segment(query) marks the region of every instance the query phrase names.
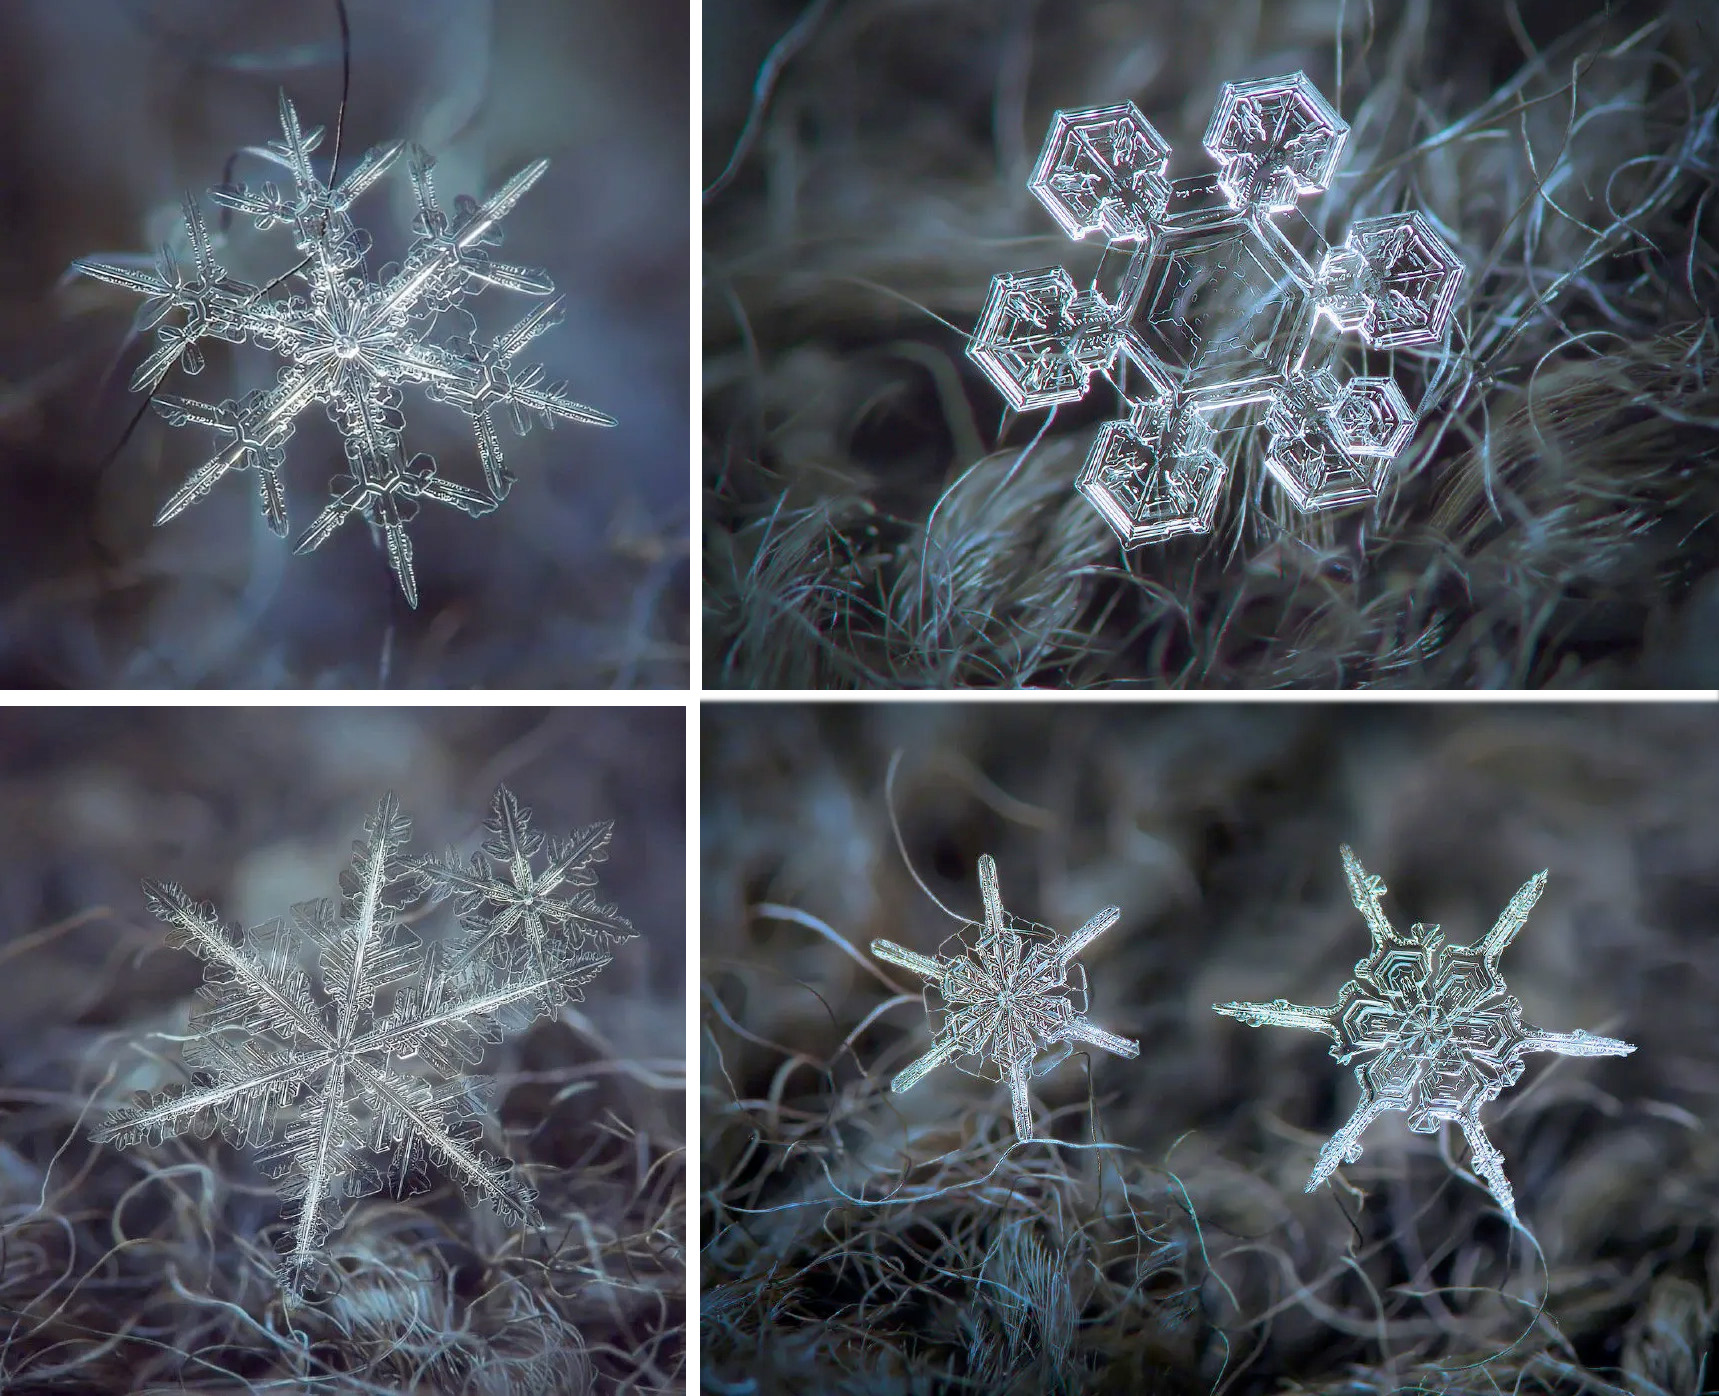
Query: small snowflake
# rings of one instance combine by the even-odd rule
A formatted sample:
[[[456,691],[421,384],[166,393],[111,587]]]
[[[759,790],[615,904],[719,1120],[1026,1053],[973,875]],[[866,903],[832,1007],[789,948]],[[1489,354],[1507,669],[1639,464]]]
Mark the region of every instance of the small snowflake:
[[[461,920],[466,946],[423,945],[402,923],[402,914],[431,883],[426,864],[403,855],[411,825],[390,795],[381,802],[341,879],[342,899],[299,904],[290,916],[244,932],[170,882],[144,884],[151,911],[172,927],[167,944],[189,950],[209,964],[182,1055],[195,1080],[175,1093],[148,1095],[112,1112],[91,1137],[122,1147],[190,1132],[206,1138],[217,1126],[237,1147],[261,1148],[261,1169],[277,1179],[292,1224],[279,1277],[286,1292],[298,1297],[323,1266],[328,1233],[341,1227],[348,1201],[379,1191],[390,1178],[401,1195],[426,1186],[425,1165],[435,1159],[471,1200],[486,1200],[509,1225],[537,1224],[533,1191],[480,1145],[491,1082],[468,1073],[488,1045],[577,999],[611,957],[576,937],[515,937],[519,924],[470,905]],[[631,933],[612,908],[604,910],[611,941]],[[319,950],[320,997],[300,961]],[[592,884],[585,861],[575,881]],[[522,829],[527,820],[502,792]]]
[[[1521,930],[1546,885],[1547,872],[1539,872],[1518,890],[1480,944],[1472,946],[1447,944],[1437,925],[1414,924],[1406,933],[1393,928],[1379,902],[1387,890],[1380,878],[1367,874],[1349,846],[1341,851],[1353,901],[1367,922],[1374,946],[1331,1007],[1305,1007],[1281,999],[1268,1003],[1234,1002],[1213,1007],[1250,1025],[1299,1027],[1332,1036],[1331,1055],[1344,1065],[1353,1062],[1362,1097],[1350,1120],[1323,1146],[1306,1190],[1312,1192],[1343,1163],[1359,1159],[1361,1134],[1384,1110],[1405,1110],[1411,1130],[1432,1134],[1444,1120],[1461,1125],[1471,1148],[1474,1168],[1507,1214],[1515,1216],[1514,1193],[1503,1171],[1503,1157],[1482,1131],[1478,1110],[1521,1079],[1526,1052],[1550,1051],[1572,1056],[1628,1055],[1634,1045],[1581,1031],[1553,1033],[1523,1024],[1520,1002],[1510,994],[1497,966],[1498,957]]]
[[[1204,138],[1216,175],[1171,181],[1165,176],[1171,148],[1132,103],[1056,112],[1029,187],[1071,239],[1098,233],[1125,264],[1119,282],[1080,289],[1061,266],[996,276],[967,350],[1016,411],[1080,400],[1097,372],[1118,386],[1125,418],[1102,427],[1075,483],[1128,547],[1209,530],[1230,466],[1216,450],[1208,420],[1247,404],[1266,404],[1267,469],[1300,511],[1318,511],[1377,497],[1389,465],[1413,433],[1415,415],[1391,378],[1355,377],[1340,385],[1327,369],[1307,366],[1319,317],[1381,349],[1436,342],[1446,333],[1463,271],[1454,253],[1417,211],[1357,221],[1342,246],[1330,247],[1304,219],[1294,242],[1274,220],[1329,185],[1349,129],[1302,72],[1224,86]],[[1125,392],[1115,370],[1125,362],[1140,378]]]
[[[983,854],[977,863],[985,920],[976,950],[932,959],[885,940],[873,940],[870,949],[878,958],[922,976],[941,998],[942,1008],[927,1004],[928,1014],[940,1015],[932,1049],[893,1077],[890,1090],[903,1093],[936,1067],[952,1062],[971,1073],[1008,1082],[1017,1137],[1024,1140],[1035,1137],[1027,1082],[1036,1054],[1051,1046],[1084,1042],[1128,1059],[1138,1056],[1138,1044],[1104,1030],[1087,1020],[1085,976],[1074,957],[1119,919],[1120,907],[1106,907],[1068,937],[1055,938],[1036,928],[1014,929],[1000,901],[995,860]],[[988,1076],[982,1068],[993,1063],[998,1076]],[[962,1057],[977,1059],[977,1066],[961,1065]],[[1076,971],[1078,984],[1069,984],[1069,971]]]
[[[467,862],[452,850],[440,858],[408,860],[429,889],[433,903],[451,897],[470,938],[455,960],[458,966],[484,956],[505,964],[519,944],[535,963],[563,936],[607,948],[632,937],[632,926],[612,905],[600,901],[592,890],[597,883],[596,865],[605,860],[613,828],[611,820],[588,825],[565,840],[548,839],[531,828],[530,815],[505,786],[498,788],[483,845]],[[547,850],[547,864],[540,872],[532,865]]]
[[[152,399],[170,425],[201,424],[224,438],[220,447],[161,508],[157,526],[174,519],[233,470],[254,470],[266,522],[282,538],[289,528],[281,468],[299,416],[320,403],[344,437],[345,469],[333,478],[332,499],[294,545],[297,553],[315,550],[346,520],[361,517],[377,529],[407,603],[417,606],[418,590],[407,524],[425,499],[479,516],[496,509],[512,485],[491,413],[505,407],[521,434],[534,419],[612,426],[615,420],[566,396],[539,366],[516,366],[520,351],[558,320],[562,300],[555,296],[491,342],[468,334],[432,339],[443,314],[462,311],[461,302],[491,286],[547,298],[555,289],[546,274],[493,259],[499,223],[548,167],[546,159],[525,167],[482,205],[462,195],[449,218],[434,194],[431,156],[402,142],[375,148],[332,190],[315,172],[310,156],[321,144],[322,128],[305,131],[284,91],[279,99],[283,138],[253,152],[287,169],[293,187],[222,185],[210,191],[214,202],[249,216],[258,228],[287,227],[302,260],[267,287],[236,281],[218,262],[203,212],[189,195],[182,205],[193,268],[188,272],[164,245],[152,270],[127,257],[78,259],[72,269],[145,296],[137,327],[156,328],[159,345],[138,368],[130,387],[153,394],[174,364],[195,375],[205,366],[200,342],[210,338],[261,345],[288,361],[272,388],[214,405],[162,394]],[[405,456],[401,387],[412,386],[466,414],[480,450],[485,490],[474,490],[442,478],[431,455]],[[413,240],[401,263],[374,280],[365,265],[371,239],[349,217],[349,208],[410,148],[408,166],[417,202]],[[270,297],[275,286],[292,278],[306,293]]]

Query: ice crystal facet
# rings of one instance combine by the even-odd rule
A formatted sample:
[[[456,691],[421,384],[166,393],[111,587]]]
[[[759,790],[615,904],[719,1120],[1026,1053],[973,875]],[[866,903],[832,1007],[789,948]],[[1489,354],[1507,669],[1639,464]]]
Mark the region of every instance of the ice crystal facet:
[[[349,1201],[379,1191],[390,1179],[400,1194],[422,1187],[427,1163],[437,1161],[470,1200],[486,1200],[509,1224],[535,1223],[534,1192],[481,1146],[491,1082],[467,1073],[490,1045],[571,1001],[612,958],[588,936],[559,936],[496,907],[486,893],[461,910],[462,945],[425,944],[400,924],[402,911],[438,886],[436,866],[404,855],[411,827],[390,795],[382,800],[341,879],[342,898],[297,904],[286,923],[276,920],[244,932],[170,882],[144,884],[151,912],[172,927],[167,943],[204,958],[208,966],[183,1056],[195,1079],[177,1092],[148,1095],[112,1112],[92,1137],[122,1147],[186,1133],[207,1137],[217,1126],[237,1146],[261,1149],[261,1168],[276,1179],[291,1223],[279,1279],[288,1292],[299,1296],[318,1272],[327,1235],[341,1226]],[[587,900],[609,826],[573,838],[585,851],[568,859],[564,875]],[[523,858],[542,842],[505,789],[496,801],[511,814]],[[631,927],[610,908],[603,908],[604,945],[629,936]],[[301,961],[319,951],[319,995]]]
[[[1214,1005],[1215,1010],[1254,1026],[1296,1027],[1325,1033],[1333,1039],[1331,1055],[1344,1064],[1353,1063],[1362,1098],[1350,1119],[1322,1148],[1306,1190],[1312,1192],[1342,1164],[1359,1158],[1361,1133],[1384,1110],[1405,1110],[1411,1130],[1432,1134],[1444,1120],[1460,1125],[1469,1143],[1473,1166],[1507,1214],[1515,1216],[1514,1193],[1503,1169],[1503,1156],[1483,1133],[1478,1110],[1521,1079],[1526,1052],[1550,1051],[1572,1056],[1628,1055],[1634,1045],[1581,1031],[1553,1033],[1523,1024],[1520,1002],[1508,993],[1497,959],[1521,930],[1546,885],[1547,872],[1538,873],[1515,893],[1487,935],[1476,946],[1447,944],[1437,925],[1414,924],[1405,932],[1394,929],[1379,903],[1387,891],[1380,877],[1368,875],[1348,846],[1342,852],[1350,894],[1369,927],[1373,948],[1329,1007],[1305,1007],[1282,1000]]]
[[[511,486],[492,414],[505,408],[520,434],[536,419],[553,428],[556,419],[611,427],[613,419],[566,396],[564,384],[547,382],[544,369],[515,363],[525,346],[558,321],[561,302],[546,274],[494,259],[500,222],[547,169],[547,160],[534,161],[481,204],[462,195],[449,215],[435,196],[430,155],[400,142],[373,149],[332,189],[312,167],[322,130],[304,131],[290,99],[280,96],[282,139],[254,152],[286,169],[291,187],[222,184],[210,191],[214,202],[250,217],[258,228],[286,227],[302,260],[268,287],[237,281],[219,264],[202,210],[188,194],[182,210],[194,267],[186,270],[165,245],[153,270],[141,270],[128,259],[79,258],[73,270],[145,296],[137,326],[157,329],[159,345],[139,366],[130,387],[153,393],[176,363],[191,375],[205,367],[200,343],[212,338],[267,347],[286,361],[272,388],[214,405],[160,394],[153,403],[171,425],[205,425],[222,439],[215,454],[191,474],[157,514],[157,525],[171,521],[233,471],[254,471],[268,527],[283,538],[289,529],[282,474],[286,445],[302,412],[319,403],[344,437],[345,468],[334,475],[331,500],[296,542],[295,552],[314,551],[348,518],[363,518],[377,529],[406,600],[416,607],[418,591],[407,524],[425,499],[479,516],[496,508]],[[409,385],[466,413],[477,442],[485,483],[481,492],[441,477],[431,455],[405,456],[401,390]],[[372,277],[366,264],[371,239],[350,219],[350,206],[407,151],[417,209],[405,258]],[[550,299],[491,341],[469,334],[438,337],[442,316],[491,285]],[[290,279],[302,284],[302,294],[270,294]]]
[[[1329,247],[1303,219],[1293,240],[1275,220],[1329,185],[1349,129],[1303,73],[1223,86],[1203,143],[1217,166],[1216,177],[1166,180],[1169,146],[1132,103],[1057,112],[1029,187],[1071,239],[1098,233],[1126,260],[1119,282],[1079,288],[1063,267],[995,276],[967,350],[1016,411],[1084,398],[1095,372],[1110,378],[1124,398],[1125,420],[1103,426],[1075,483],[1128,547],[1209,530],[1229,466],[1213,448],[1208,418],[1244,404],[1266,403],[1267,469],[1302,512],[1376,498],[1389,465],[1413,432],[1414,414],[1391,378],[1354,377],[1340,386],[1327,369],[1307,367],[1318,318],[1384,349],[1438,341],[1447,331],[1463,270],[1451,249],[1418,211],[1357,221],[1340,247]],[[1138,378],[1125,392],[1113,372],[1124,362]]]
[[[1036,1055],[1050,1046],[1083,1042],[1129,1059],[1138,1055],[1138,1044],[1102,1029],[1087,1019],[1085,975],[1075,956],[1119,919],[1120,907],[1106,907],[1068,937],[1056,938],[1036,928],[1014,928],[1001,903],[995,861],[985,854],[977,862],[985,922],[976,948],[933,959],[882,939],[872,941],[871,952],[880,959],[922,976],[941,998],[941,1008],[928,1001],[927,1010],[936,1023],[933,1048],[892,1078],[891,1091],[905,1092],[936,1067],[950,1063],[979,1076],[1008,1082],[1017,1137],[1026,1140],[1035,1136],[1027,1081]]]

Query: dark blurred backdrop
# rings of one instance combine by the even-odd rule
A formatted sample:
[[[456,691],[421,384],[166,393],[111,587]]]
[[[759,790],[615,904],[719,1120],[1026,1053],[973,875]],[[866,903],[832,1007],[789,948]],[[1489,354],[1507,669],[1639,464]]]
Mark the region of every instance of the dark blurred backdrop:
[[[73,257],[152,248],[178,234],[180,197],[222,181],[229,156],[278,136],[277,93],[288,91],[306,126],[334,127],[341,91],[341,37],[333,0],[287,5],[251,0],[23,0],[0,8],[0,203],[0,684],[16,686],[669,686],[685,683],[688,13],[685,0],[646,0],[620,7],[591,0],[349,0],[352,68],[341,166],[384,140],[413,139],[435,155],[438,193],[483,197],[535,157],[551,167],[503,224],[506,257],[545,270],[566,298],[566,319],[526,351],[575,396],[619,419],[619,427],[501,432],[518,484],[501,509],[479,521],[430,505],[412,526],[423,601],[409,613],[363,525],[350,525],[317,553],[298,559],[262,525],[251,479],[232,478],[168,527],[150,527],[157,508],[210,450],[210,434],[147,416],[114,461],[106,460],[142,401],[124,388],[146,347],[125,338],[139,298],[83,278],[60,284]],[[290,443],[286,476],[294,538],[310,520],[340,459],[338,436],[313,408]],[[406,392],[407,451],[430,450],[453,479],[479,481],[477,449],[461,413]],[[172,373],[161,391],[218,401],[272,383],[279,362],[265,348],[217,345],[201,377]],[[371,271],[404,247],[411,195],[402,163],[355,205],[354,218],[377,239]],[[259,285],[293,264],[291,244],[237,221],[228,255]],[[530,309],[531,298],[491,289],[469,303],[488,333],[508,327]],[[275,178],[254,158],[239,159],[237,179]]]

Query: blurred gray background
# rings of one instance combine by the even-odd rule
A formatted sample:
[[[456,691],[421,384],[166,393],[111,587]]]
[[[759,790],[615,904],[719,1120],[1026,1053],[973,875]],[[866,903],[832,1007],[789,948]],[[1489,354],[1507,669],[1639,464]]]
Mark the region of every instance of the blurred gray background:
[[[170,427],[150,412],[112,464],[103,464],[143,400],[124,388],[146,346],[125,341],[138,298],[83,278],[59,284],[73,257],[152,248],[177,231],[180,196],[218,183],[233,152],[278,136],[277,93],[287,90],[307,126],[335,127],[341,84],[340,32],[333,0],[286,4],[248,0],[23,0],[0,8],[0,198],[5,227],[0,299],[0,683],[9,686],[670,686],[685,683],[688,13],[685,0],[642,0],[622,7],[593,0],[349,0],[352,77],[340,161],[347,171],[371,144],[409,138],[432,152],[441,199],[486,194],[538,156],[552,166],[503,224],[505,257],[545,270],[566,298],[566,319],[527,350],[576,398],[614,415],[620,426],[501,434],[518,485],[500,510],[480,520],[427,505],[412,528],[423,599],[416,614],[405,608],[364,525],[350,524],[315,554],[298,559],[263,527],[249,477],[230,479],[170,526],[151,528],[158,507],[210,450],[208,432]],[[340,462],[338,434],[313,409],[290,443],[286,477],[293,538],[312,519]],[[477,448],[460,412],[406,392],[406,449],[431,451],[451,478],[479,483]],[[172,373],[161,391],[216,400],[271,383],[279,363],[260,347],[216,345],[201,377]],[[411,192],[401,164],[357,203],[354,216],[376,239],[372,271],[405,247]],[[260,285],[297,260],[281,232],[261,234],[238,220],[227,255]],[[486,333],[511,326],[534,301],[491,289],[469,303]],[[254,183],[277,175],[247,156],[231,175]]]

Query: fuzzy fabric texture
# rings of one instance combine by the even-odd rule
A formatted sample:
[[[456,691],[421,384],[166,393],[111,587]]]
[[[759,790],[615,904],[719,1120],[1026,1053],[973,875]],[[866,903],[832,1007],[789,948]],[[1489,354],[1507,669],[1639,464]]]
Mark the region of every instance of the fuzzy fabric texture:
[[[723,686],[1714,686],[1719,564],[1710,520],[1719,502],[1719,346],[1712,310],[1719,287],[1718,20],[1711,4],[1310,0],[1305,3],[896,0],[865,4],[758,0],[724,7],[706,26],[706,681]],[[1376,505],[1302,517],[1263,478],[1257,425],[1219,434],[1233,472],[1212,533],[1126,553],[1072,482],[1116,395],[1100,380],[1081,404],[1015,418],[962,351],[993,274],[1056,263],[1088,267],[1025,187],[1053,109],[1133,100],[1172,144],[1171,177],[1206,171],[1200,137],[1222,82],[1305,70],[1353,129],[1335,185],[1302,209],[1336,241],[1354,218],[1422,208],[1448,230],[1469,272],[1447,350],[1396,353],[1392,371],[1423,419]]]
[[[1719,986],[1719,712],[1703,706],[915,705],[709,708],[703,744],[702,1389],[720,1393],[1280,1393],[1617,1393],[1696,1396],[1719,1335],[1719,1150],[1714,1144]],[[1211,1010],[1232,999],[1330,1003],[1370,942],[1343,880],[1341,843],[1384,879],[1393,924],[1438,923],[1452,943],[1478,941],[1522,881],[1547,868],[1549,886],[1501,965],[1528,1022],[1619,1036],[1639,1046],[1627,1059],[1531,1056],[1524,1080],[1481,1113],[1516,1190],[1519,1230],[1467,1169],[1461,1132],[1417,1136],[1400,1113],[1382,1115],[1328,1187],[1303,1192],[1319,1148],[1353,1110],[1358,1086],[1318,1034],[1246,1027]],[[1095,1022],[1141,1042],[1138,1061],[1078,1052],[1031,1082],[1039,1140],[1017,1144],[1004,1086],[941,1069],[898,1096],[886,1084],[930,1043],[918,987],[865,953],[878,936],[927,953],[980,912],[975,862],[992,853],[1011,912],[1065,933],[1110,903],[1123,915],[1084,955]]]
[[[205,191],[229,178],[255,185],[282,173],[243,151],[279,136],[278,95],[285,90],[331,152],[342,92],[342,47],[336,0],[284,5],[252,0],[19,0],[0,6],[0,188],[7,243],[0,265],[0,683],[7,687],[575,688],[684,686],[687,674],[688,20],[685,0],[412,0],[349,0],[351,84],[339,147],[346,173],[371,145],[409,139],[432,153],[442,201],[486,194],[538,157],[551,167],[506,220],[500,257],[544,269],[566,299],[564,322],[530,346],[552,380],[619,420],[615,429],[498,430],[517,484],[499,509],[481,519],[427,505],[412,524],[423,603],[406,608],[368,525],[352,523],[314,554],[298,557],[266,528],[249,471],[230,476],[184,515],[157,529],[155,514],[211,451],[211,432],[164,423],[126,384],[154,341],[131,332],[138,297],[66,272],[74,257],[147,253],[182,233],[178,210],[186,191],[201,197],[232,273],[260,286],[293,266],[290,238],[220,217]],[[310,523],[345,464],[340,436],[317,408],[298,420],[285,472],[293,538]],[[407,391],[405,448],[432,453],[449,479],[481,482],[478,448],[463,412]],[[214,343],[202,374],[170,373],[162,392],[216,402],[272,386],[282,361],[267,349]],[[403,160],[353,206],[355,221],[375,238],[371,271],[402,254],[415,207]],[[531,297],[492,291],[469,302],[484,334],[506,330],[531,308]]]
[[[0,1388],[10,1396],[324,1391],[499,1396],[685,1390],[684,716],[677,710],[323,710],[13,710],[0,729],[0,1199]],[[536,828],[563,832],[605,816],[617,824],[601,886],[638,928],[580,1003],[488,1047],[476,1070],[498,1079],[491,1151],[510,1155],[537,1194],[544,1229],[511,1230],[433,1167],[429,1192],[361,1198],[328,1247],[340,1282],[314,1302],[286,1305],[274,1278],[283,1205],[255,1150],[192,1135],[123,1150],[91,1143],[90,1130],[112,1106],[186,1080],[178,1043],[203,981],[203,962],[168,946],[167,928],[147,912],[141,879],[171,877],[249,927],[286,914],[291,904],[332,895],[373,803],[391,789],[412,812],[416,847],[475,849],[496,783],[533,802]],[[438,915],[406,917],[425,936],[441,930]]]

